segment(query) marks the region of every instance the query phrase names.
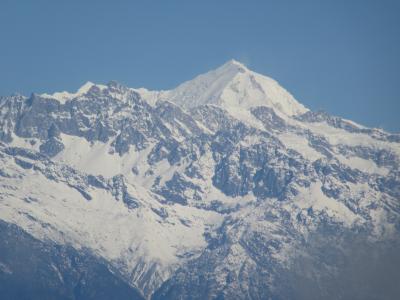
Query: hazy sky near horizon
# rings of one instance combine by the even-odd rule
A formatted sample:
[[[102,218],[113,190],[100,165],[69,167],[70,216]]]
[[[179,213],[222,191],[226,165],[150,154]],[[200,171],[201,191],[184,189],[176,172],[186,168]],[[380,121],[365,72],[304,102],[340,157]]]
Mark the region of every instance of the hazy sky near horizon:
[[[278,81],[306,106],[314,110],[321,110],[353,120],[365,125],[400,132],[400,54],[400,1],[394,0],[291,1],[133,1],[71,0],[67,1],[45,0],[28,1],[2,0],[0,4],[0,95],[8,95],[17,92],[28,95],[32,92],[74,91],[87,81],[104,83],[115,80],[131,87],[145,87],[151,89],[168,89],[199,74],[215,68],[232,58],[241,61],[253,70],[272,77]]]

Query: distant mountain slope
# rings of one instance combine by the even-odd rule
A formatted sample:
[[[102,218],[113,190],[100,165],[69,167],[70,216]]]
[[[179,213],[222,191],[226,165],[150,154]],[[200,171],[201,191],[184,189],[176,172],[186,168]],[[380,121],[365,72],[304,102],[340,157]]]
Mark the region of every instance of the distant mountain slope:
[[[106,262],[102,262],[89,253],[78,251],[71,247],[57,245],[50,243],[44,243],[35,239],[17,227],[0,221],[0,231],[1,235],[0,248],[1,257],[0,266],[0,291],[1,299],[86,299],[131,299],[144,299],[140,293],[126,283],[108,267]]]

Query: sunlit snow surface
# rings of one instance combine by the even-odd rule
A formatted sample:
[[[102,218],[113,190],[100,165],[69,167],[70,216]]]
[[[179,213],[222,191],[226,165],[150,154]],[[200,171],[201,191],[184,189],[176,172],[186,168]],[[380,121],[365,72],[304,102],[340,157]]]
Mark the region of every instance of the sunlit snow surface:
[[[180,85],[176,88],[170,91],[152,92],[142,89],[136,90],[146,99],[153,103],[156,101],[155,99],[172,101],[182,107],[189,108],[209,104],[217,105],[229,110],[246,109],[259,106],[270,106],[290,116],[306,112],[308,110],[301,104],[287,91],[283,88],[273,79],[251,71],[242,64],[233,59],[217,69],[197,77]]]

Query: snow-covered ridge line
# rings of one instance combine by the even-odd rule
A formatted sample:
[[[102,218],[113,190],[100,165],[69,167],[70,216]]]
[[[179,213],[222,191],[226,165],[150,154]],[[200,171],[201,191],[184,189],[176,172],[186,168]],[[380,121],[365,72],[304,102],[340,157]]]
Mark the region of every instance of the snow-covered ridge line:
[[[241,109],[248,109],[259,106],[268,106],[273,108],[286,115],[291,116],[301,114],[309,110],[294,98],[291,94],[278,84],[274,79],[254,72],[250,70],[243,64],[234,60],[230,60],[219,68],[198,76],[191,80],[185,82],[174,89],[163,91],[151,91],[144,88],[130,89],[130,90],[140,94],[143,99],[147,100],[149,104],[153,105],[160,100],[167,100],[173,102],[183,108],[192,108],[200,105],[211,104],[234,110]],[[55,99],[62,103],[84,95],[90,91],[94,86],[102,90],[106,89],[109,86],[87,82],[74,93],[64,91],[51,94],[41,94],[42,97]]]
[[[59,101],[60,103],[64,103],[69,100],[76,98],[85,94],[88,92],[95,86],[101,90],[105,89],[108,87],[106,85],[96,84],[92,82],[88,81],[83,85],[74,93],[69,92],[65,91],[60,92],[56,92],[52,94],[48,94],[46,93],[40,94],[40,96],[46,98],[55,99]]]

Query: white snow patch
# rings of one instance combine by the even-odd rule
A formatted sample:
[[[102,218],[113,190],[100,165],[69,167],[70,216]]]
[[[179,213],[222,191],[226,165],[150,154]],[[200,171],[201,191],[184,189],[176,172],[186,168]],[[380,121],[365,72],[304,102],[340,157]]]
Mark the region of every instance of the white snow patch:
[[[318,159],[323,157],[324,156],[313,148],[309,146],[308,140],[304,137],[291,132],[287,132],[280,134],[278,137],[281,142],[285,145],[285,147],[292,149],[298,152],[305,158],[311,161],[314,161]]]
[[[337,155],[338,160],[342,163],[350,167],[350,168],[357,169],[363,172],[371,174],[378,174],[384,176],[388,174],[389,170],[386,168],[377,166],[375,162],[371,160],[367,160],[360,157],[354,156],[346,157],[342,155]]]
[[[12,133],[12,140],[8,145],[15,147],[25,148],[37,151],[39,151],[39,149],[41,142],[39,139],[33,138],[22,138]]]
[[[131,90],[137,93],[152,106],[154,107],[156,104],[158,100],[162,99],[164,92],[165,91],[152,91],[145,88],[138,88],[136,89],[132,88]]]
[[[329,216],[341,221],[348,225],[350,225],[354,223],[358,217],[348,208],[344,204],[339,201],[326,196],[321,190],[322,184],[319,182],[315,183],[312,183],[309,188],[299,188],[300,194],[295,198],[294,202],[299,208],[306,209],[310,207],[317,211],[325,211]]]
[[[146,149],[139,152],[135,151],[132,146],[128,152],[121,156],[117,153],[110,154],[110,146],[112,140],[106,143],[96,141],[92,143],[88,142],[85,138],[63,134],[61,134],[62,141],[65,146],[65,149],[55,156],[54,160],[71,166],[83,172],[96,175],[102,175],[105,177],[112,177],[119,174],[123,174],[129,178],[132,173],[132,169],[134,166],[138,168],[142,167],[144,162],[146,165],[146,154],[150,149]]]

